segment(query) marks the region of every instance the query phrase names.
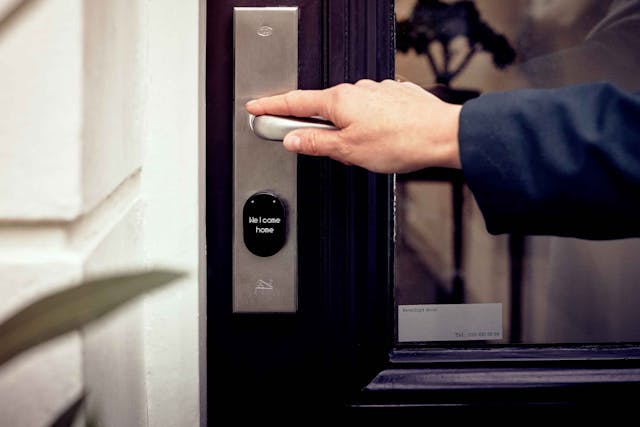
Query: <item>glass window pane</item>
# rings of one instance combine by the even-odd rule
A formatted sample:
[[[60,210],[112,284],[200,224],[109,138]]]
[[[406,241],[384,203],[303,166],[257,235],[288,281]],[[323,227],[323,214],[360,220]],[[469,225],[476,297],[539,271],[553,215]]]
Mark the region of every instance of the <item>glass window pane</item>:
[[[450,171],[421,171],[412,175],[397,175],[396,299],[398,306],[398,341],[424,333],[423,339],[407,341],[441,342],[439,333],[449,333],[453,340],[487,343],[584,343],[640,341],[640,239],[596,241],[548,236],[491,235],[486,230],[484,219],[469,189],[460,183],[461,175]],[[558,0],[480,0],[462,3],[433,1],[396,0],[398,51],[396,57],[397,77],[431,89],[437,81],[447,87],[442,94],[455,102],[462,102],[480,94],[522,88],[554,88],[585,82],[608,81],[629,92],[640,91],[640,1]],[[501,336],[493,335],[496,313],[501,313]],[[465,325],[470,327],[465,331],[455,331]]]

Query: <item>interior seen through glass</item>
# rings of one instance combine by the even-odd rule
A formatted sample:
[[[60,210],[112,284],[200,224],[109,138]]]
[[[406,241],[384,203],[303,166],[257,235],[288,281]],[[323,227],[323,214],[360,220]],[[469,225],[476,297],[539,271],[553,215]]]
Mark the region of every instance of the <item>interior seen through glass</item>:
[[[461,176],[453,171],[425,171],[396,177],[397,222],[395,291],[398,313],[398,342],[460,341],[491,343],[567,343],[630,342],[640,340],[640,239],[594,241],[546,236],[490,235],[486,230],[483,216]],[[639,91],[640,11],[636,1],[568,0],[477,0],[473,2],[481,21],[476,21],[452,2],[396,0],[397,28],[396,70],[398,79],[413,81],[426,89],[440,82],[458,102],[489,92],[523,88],[551,88],[584,82],[607,80],[629,91]],[[475,51],[471,53],[465,30],[481,24],[487,34],[502,35],[481,41],[473,40]],[[499,336],[496,332],[496,315],[501,323]]]

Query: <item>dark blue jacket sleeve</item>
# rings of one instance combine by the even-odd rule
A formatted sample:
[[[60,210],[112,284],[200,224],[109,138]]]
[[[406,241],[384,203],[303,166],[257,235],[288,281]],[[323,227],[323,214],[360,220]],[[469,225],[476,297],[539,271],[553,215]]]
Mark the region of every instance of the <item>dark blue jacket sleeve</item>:
[[[488,231],[494,234],[507,233],[541,234],[596,239],[608,239],[640,236],[640,96],[626,93],[607,83],[593,83],[548,90],[535,89],[486,94],[465,104],[461,112],[459,136],[462,167],[466,180],[483,214]]]

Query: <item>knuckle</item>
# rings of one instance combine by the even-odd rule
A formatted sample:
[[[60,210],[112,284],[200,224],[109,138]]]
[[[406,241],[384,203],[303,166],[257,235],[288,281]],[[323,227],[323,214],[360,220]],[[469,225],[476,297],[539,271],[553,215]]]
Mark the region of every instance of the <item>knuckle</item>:
[[[333,93],[332,100],[334,103],[338,104],[346,98],[350,96],[355,85],[344,83],[339,85],[335,86]]]
[[[335,141],[334,154],[335,156],[343,161],[345,161],[350,158],[353,152],[353,147],[347,136],[344,135],[344,133],[340,133],[339,138]]]
[[[340,158],[346,161],[346,160],[350,158],[352,153],[352,149],[350,145],[343,143],[342,143],[338,145],[337,152]]]
[[[394,80],[390,79],[386,79],[381,82],[381,83],[386,86],[394,85],[398,83]]]
[[[334,87],[334,93],[338,96],[342,96],[346,94],[351,92],[353,85],[346,83],[342,83]]]
[[[357,86],[365,86],[370,85],[375,83],[373,80],[369,79],[361,79],[354,84]]]
[[[306,150],[305,150],[308,154],[316,156],[320,154],[318,141],[318,137],[317,133],[312,131],[308,133],[307,138]]]
[[[288,92],[283,96],[283,101],[284,105],[287,109],[291,109],[291,107],[295,104],[296,100],[299,96],[299,90],[296,90]]]
[[[333,87],[337,90],[335,91],[340,91],[349,90],[353,85],[349,83],[341,83]]]
[[[311,135],[309,135],[309,150],[314,156],[318,156],[322,154],[322,148],[320,145],[320,139],[317,132],[311,132]]]

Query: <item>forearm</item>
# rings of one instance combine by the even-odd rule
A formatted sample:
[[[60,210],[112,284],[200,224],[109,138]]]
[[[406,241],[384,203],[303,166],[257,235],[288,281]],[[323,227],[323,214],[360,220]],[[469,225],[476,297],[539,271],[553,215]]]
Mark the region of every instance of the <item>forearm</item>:
[[[493,233],[516,232],[528,234],[548,234],[601,239],[640,235],[640,123],[640,98],[627,95],[607,84],[590,84],[554,90],[527,90],[484,95],[465,104],[460,117],[460,155],[464,174],[485,218],[488,230]]]

